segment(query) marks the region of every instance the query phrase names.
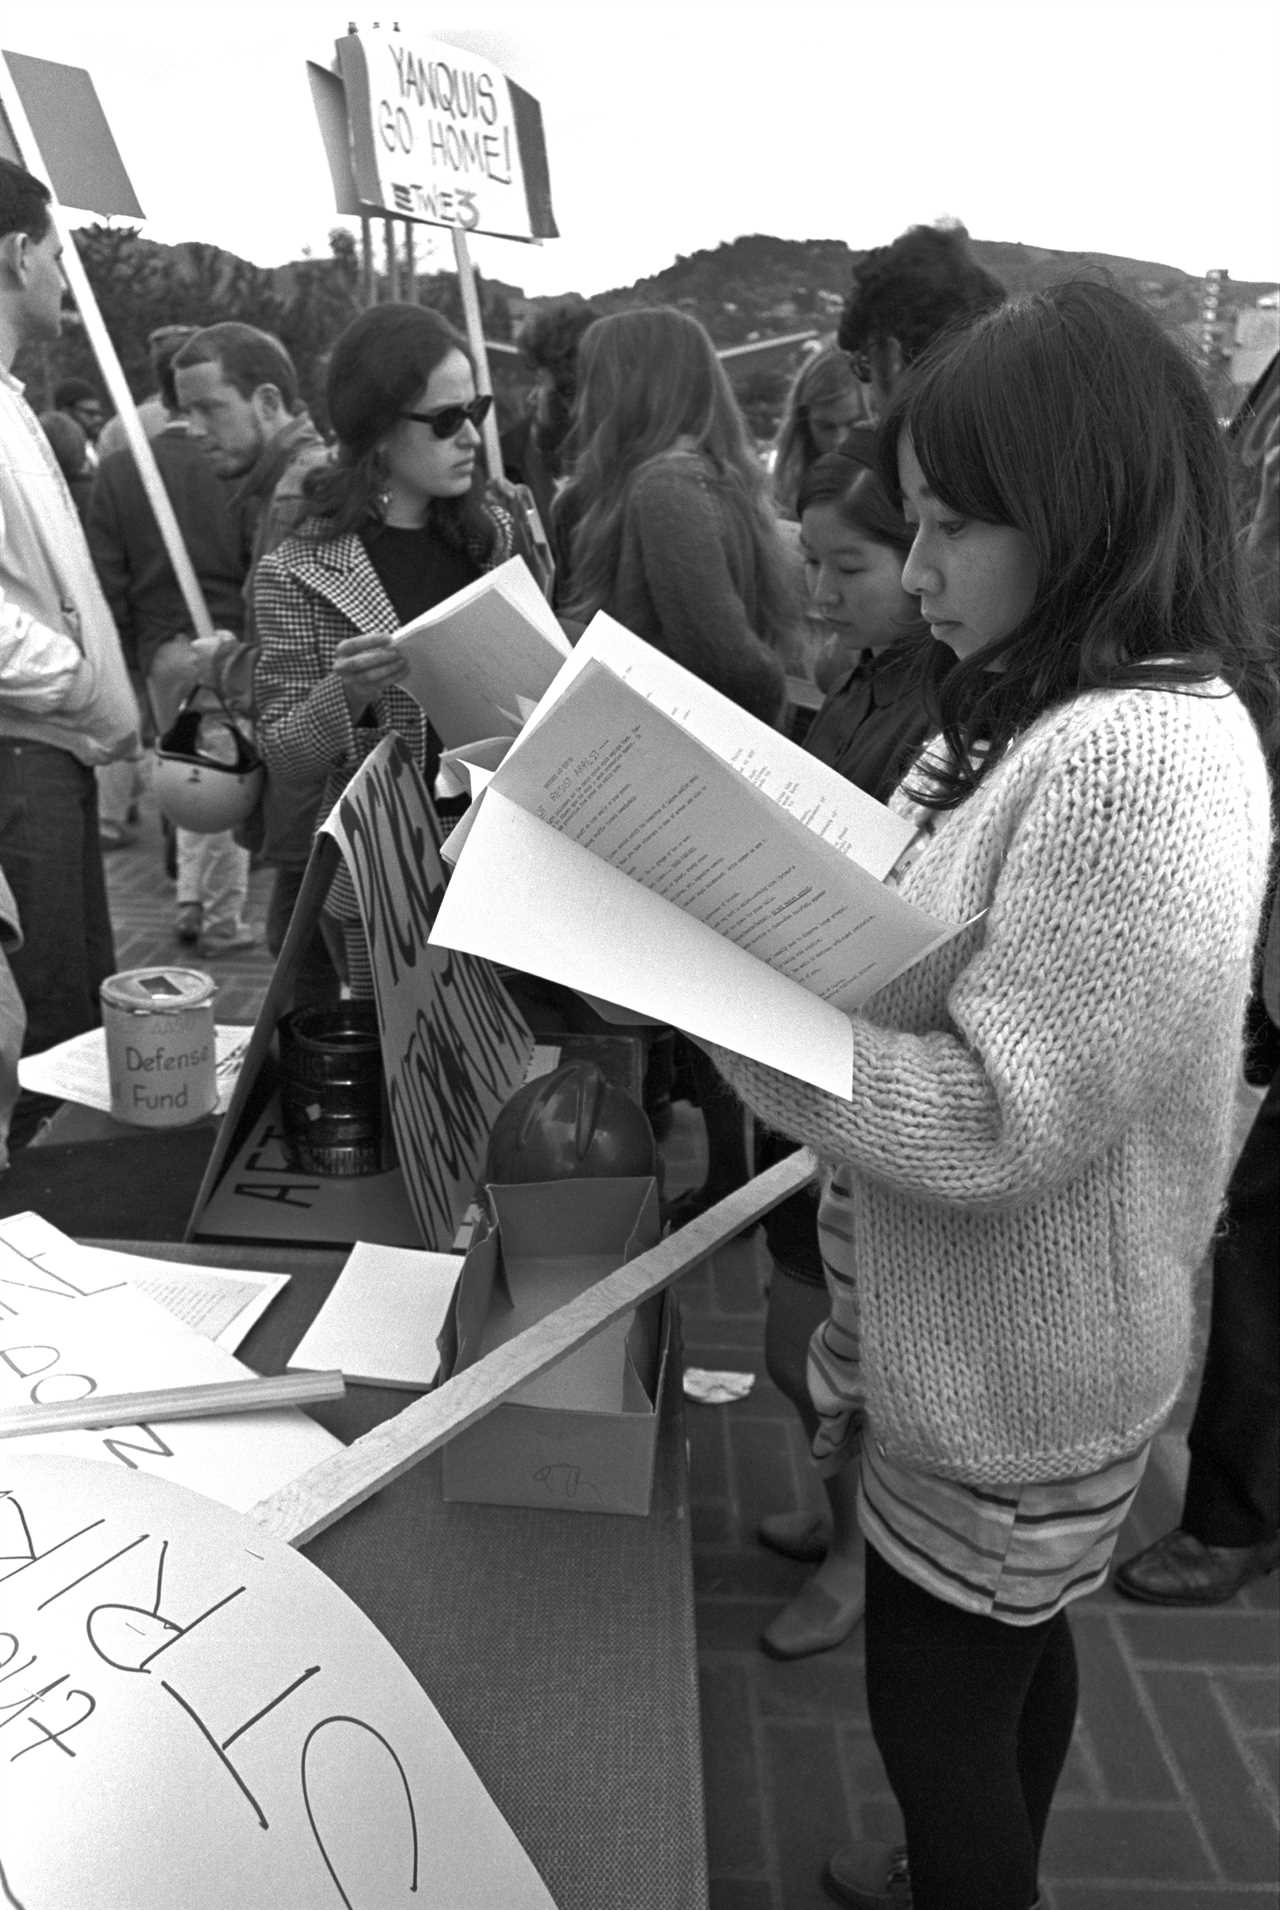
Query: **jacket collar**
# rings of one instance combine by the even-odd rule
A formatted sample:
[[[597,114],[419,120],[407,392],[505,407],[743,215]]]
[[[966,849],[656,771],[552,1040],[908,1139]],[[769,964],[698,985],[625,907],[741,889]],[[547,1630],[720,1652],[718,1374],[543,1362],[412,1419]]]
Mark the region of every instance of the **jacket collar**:
[[[350,532],[334,538],[312,540],[295,534],[290,540],[290,570],[301,585],[314,591],[364,630],[396,630],[401,623],[373,567],[359,535]]]

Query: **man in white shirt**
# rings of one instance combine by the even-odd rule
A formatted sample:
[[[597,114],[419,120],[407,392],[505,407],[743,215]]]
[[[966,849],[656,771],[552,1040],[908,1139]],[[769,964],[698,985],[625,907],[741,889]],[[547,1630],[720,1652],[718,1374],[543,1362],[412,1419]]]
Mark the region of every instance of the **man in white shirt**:
[[[137,750],[137,710],[114,625],[95,575],[76,510],[41,428],[10,369],[20,347],[58,337],[64,287],[59,236],[49,216],[49,191],[22,168],[0,159],[0,865],[17,907],[24,941],[10,961],[28,1018],[23,1052],[37,1052],[100,1023],[99,984],[116,966],[99,842],[95,768]],[[22,1147],[53,1104],[23,1093],[13,1114],[9,1144]]]

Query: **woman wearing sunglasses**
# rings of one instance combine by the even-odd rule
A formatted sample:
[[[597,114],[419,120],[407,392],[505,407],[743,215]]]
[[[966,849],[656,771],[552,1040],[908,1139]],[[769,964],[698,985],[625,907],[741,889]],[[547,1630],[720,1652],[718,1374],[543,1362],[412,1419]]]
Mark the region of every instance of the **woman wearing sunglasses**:
[[[254,680],[260,746],[272,777],[323,786],[319,814],[325,815],[365,756],[390,732],[402,737],[431,787],[438,766],[439,742],[421,705],[398,686],[408,666],[391,638],[399,628],[511,555],[511,515],[486,491],[479,429],[492,401],[476,395],[473,366],[465,341],[440,313],[428,307],[389,302],[366,311],[343,332],[332,351],[326,400],[336,439],[334,459],[307,480],[308,518],[257,567],[252,590],[260,650]],[[329,909],[346,915],[335,892]]]

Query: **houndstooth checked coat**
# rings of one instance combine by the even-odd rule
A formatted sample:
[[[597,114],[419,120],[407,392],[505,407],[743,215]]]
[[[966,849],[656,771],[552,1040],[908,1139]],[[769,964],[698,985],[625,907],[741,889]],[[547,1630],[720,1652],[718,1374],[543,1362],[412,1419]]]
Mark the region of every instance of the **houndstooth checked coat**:
[[[401,624],[356,534],[322,540],[294,534],[260,560],[253,583],[255,624],[262,645],[253,675],[258,741],[270,775],[292,781],[325,779],[319,814],[327,815],[361,762],[389,733],[401,736],[424,774],[427,761],[427,719],[421,706],[397,685],[387,688],[373,706],[374,722],[355,724],[333,664],[337,643],[354,634],[396,630]],[[483,567],[493,567],[512,554],[512,521],[502,506],[491,501],[487,507],[498,528],[498,538]]]

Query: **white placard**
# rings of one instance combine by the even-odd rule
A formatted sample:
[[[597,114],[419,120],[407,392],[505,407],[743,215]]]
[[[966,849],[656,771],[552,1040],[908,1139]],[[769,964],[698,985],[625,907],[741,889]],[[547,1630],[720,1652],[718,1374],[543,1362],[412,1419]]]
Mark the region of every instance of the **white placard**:
[[[5,1699],[0,1757],[0,1901],[29,1910],[489,1910],[555,1910],[550,1894],[434,1707],[388,1643],[348,1597],[302,1556],[227,1509],[168,1482],[86,1461],[21,1456],[0,1449],[0,1671]]]

